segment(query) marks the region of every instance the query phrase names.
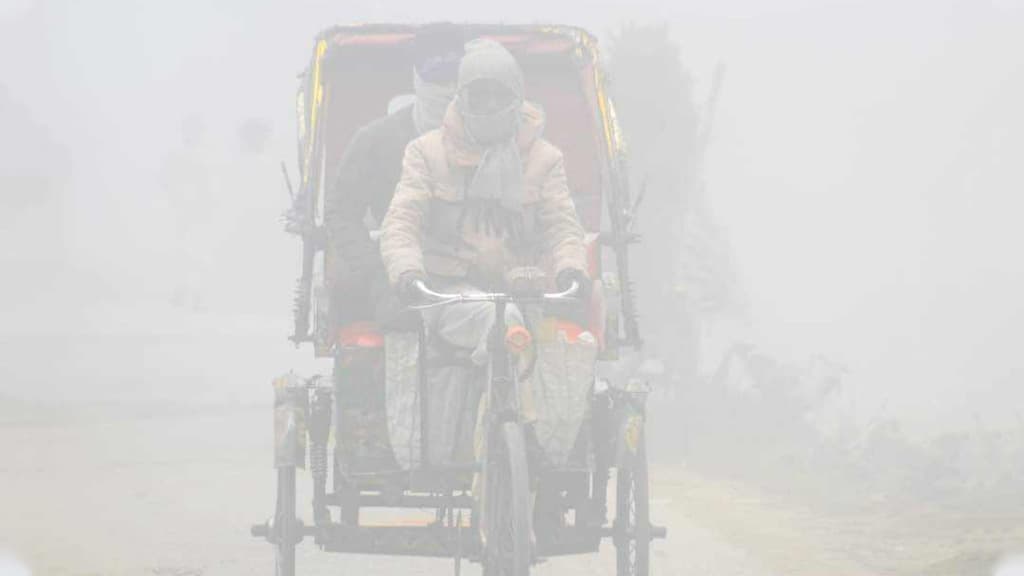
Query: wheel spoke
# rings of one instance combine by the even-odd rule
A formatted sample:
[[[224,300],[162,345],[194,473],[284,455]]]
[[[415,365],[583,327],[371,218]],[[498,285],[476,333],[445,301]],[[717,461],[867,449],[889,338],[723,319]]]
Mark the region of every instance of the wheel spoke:
[[[617,576],[649,576],[649,519],[646,453],[642,441],[638,446],[621,465],[617,473],[617,485],[616,524],[619,530],[617,543]]]

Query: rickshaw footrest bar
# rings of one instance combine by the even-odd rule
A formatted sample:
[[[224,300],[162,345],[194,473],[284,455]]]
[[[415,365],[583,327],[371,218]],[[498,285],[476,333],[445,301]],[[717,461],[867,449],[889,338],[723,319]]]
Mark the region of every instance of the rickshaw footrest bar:
[[[625,537],[625,539],[632,539],[636,537],[637,530],[633,529],[629,529],[623,530],[612,525],[600,528],[600,534],[602,538],[616,538]],[[667,528],[663,526],[648,525],[647,534],[650,540],[667,538]]]
[[[412,527],[394,526],[349,526],[334,524],[322,528],[318,541],[325,551],[370,554],[426,556],[431,557],[453,557],[458,550],[463,556],[473,557],[477,555],[481,545],[476,531],[471,529],[457,530],[451,527],[435,526]]]
[[[274,529],[271,523],[267,522],[268,523],[250,525],[250,533],[252,537],[263,538],[272,541],[280,535],[274,533]],[[299,536],[298,540],[308,537],[314,537],[317,533],[317,526],[305,526],[300,520],[296,520],[296,522],[292,529],[294,536]]]
[[[474,500],[468,495],[447,496],[441,495],[417,494],[407,494],[403,493],[395,494],[362,493],[358,495],[358,499],[352,498],[361,507],[402,508],[427,508],[448,507],[470,509],[474,507]],[[333,493],[325,495],[324,502],[333,505],[344,505],[348,503],[342,494]]]

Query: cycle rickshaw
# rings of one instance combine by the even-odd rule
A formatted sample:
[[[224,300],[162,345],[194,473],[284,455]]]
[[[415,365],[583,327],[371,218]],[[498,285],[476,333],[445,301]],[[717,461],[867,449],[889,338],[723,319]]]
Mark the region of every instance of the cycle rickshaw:
[[[497,39],[516,55],[526,75],[527,98],[547,110],[545,137],[564,151],[569,183],[587,238],[590,273],[596,284],[585,321],[541,318],[561,361],[575,353],[568,342],[586,342],[588,354],[573,356],[583,369],[572,390],[562,389],[542,402],[550,417],[539,466],[526,444],[517,405],[520,387],[538,386],[539,375],[524,376],[506,353],[492,353],[474,441],[482,446],[458,462],[430,458],[439,437],[430,426],[432,390],[426,388],[423,334],[389,334],[369,323],[335,327],[330,323],[324,270],[331,266],[321,231],[324,182],[356,128],[382,114],[381,104],[408,90],[410,63],[409,46],[415,26],[368,25],[330,28],[318,35],[311,63],[302,76],[298,98],[300,184],[294,199],[290,229],[303,237],[303,274],[296,292],[294,342],[311,342],[316,356],[334,359],[334,374],[305,379],[292,374],[275,379],[275,459],[277,491],[274,517],[251,530],[274,545],[276,575],[294,575],[296,546],[308,537],[324,552],[451,557],[457,575],[464,559],[480,562],[486,575],[526,576],[538,558],[594,552],[609,538],[616,548],[617,575],[648,575],[650,541],[665,536],[665,529],[650,525],[644,426],[647,384],[623,370],[605,370],[601,367],[620,365],[640,345],[628,268],[628,247],[638,238],[631,228],[634,205],[625,176],[623,147],[593,36],[579,28],[542,26],[466,25],[466,37],[487,36]],[[503,310],[507,305],[538,306],[575,297],[576,287],[556,294],[441,293],[419,285],[428,306],[488,301],[498,309],[489,349],[506,351]],[[308,466],[313,485],[312,522],[303,522],[296,508],[296,470]],[[380,522],[368,522],[373,510],[402,510]],[[545,381],[561,385],[559,377],[548,374]]]

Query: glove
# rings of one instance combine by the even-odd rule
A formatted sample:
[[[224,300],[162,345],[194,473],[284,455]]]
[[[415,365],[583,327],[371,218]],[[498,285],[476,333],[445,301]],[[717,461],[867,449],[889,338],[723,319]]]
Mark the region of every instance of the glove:
[[[584,301],[589,300],[591,287],[590,281],[586,274],[580,270],[571,269],[565,269],[559,272],[556,278],[556,283],[559,290],[564,291],[569,289],[574,281],[578,284],[579,288],[576,296]]]
[[[401,303],[406,306],[415,303],[421,299],[421,293],[417,285],[418,282],[426,282],[426,275],[420,271],[407,271],[401,275],[396,285],[396,293]]]

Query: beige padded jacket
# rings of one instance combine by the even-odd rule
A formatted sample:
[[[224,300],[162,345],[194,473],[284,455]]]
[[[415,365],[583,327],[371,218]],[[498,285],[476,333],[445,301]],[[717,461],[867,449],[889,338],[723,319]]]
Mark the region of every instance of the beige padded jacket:
[[[578,219],[568,186],[562,152],[555,146],[540,137],[544,122],[543,112],[527,103],[517,138],[523,165],[523,217],[525,224],[525,241],[512,242],[505,234],[495,234],[473,222],[464,221],[466,213],[460,184],[479,162],[481,151],[467,142],[460,117],[453,104],[449,108],[442,128],[429,132],[410,142],[405,151],[401,176],[382,226],[380,249],[390,280],[395,285],[404,273],[416,272],[499,287],[507,270],[522,266],[536,266],[545,270],[552,278],[565,269],[585,270],[584,231]]]

